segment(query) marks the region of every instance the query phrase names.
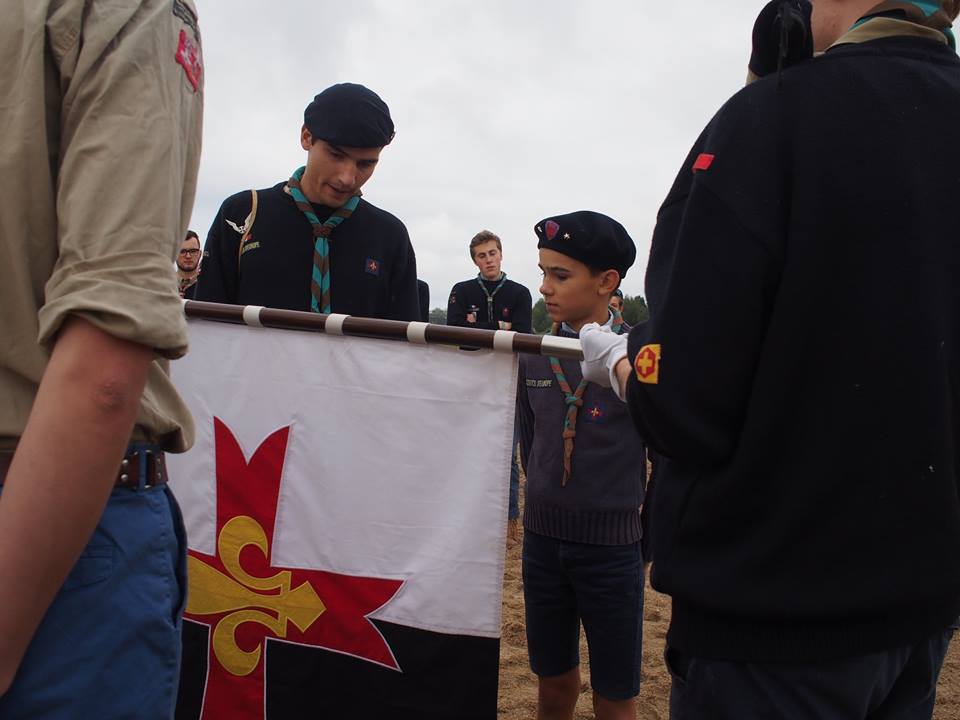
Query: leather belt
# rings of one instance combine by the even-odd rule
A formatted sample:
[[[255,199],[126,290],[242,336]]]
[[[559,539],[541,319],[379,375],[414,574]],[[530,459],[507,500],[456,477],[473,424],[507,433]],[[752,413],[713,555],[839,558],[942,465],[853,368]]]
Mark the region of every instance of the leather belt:
[[[156,446],[129,446],[127,455],[122,459],[115,480],[115,486],[134,490],[145,489],[165,484],[169,481],[163,451]],[[0,453],[0,486],[4,483],[13,457],[12,453]]]

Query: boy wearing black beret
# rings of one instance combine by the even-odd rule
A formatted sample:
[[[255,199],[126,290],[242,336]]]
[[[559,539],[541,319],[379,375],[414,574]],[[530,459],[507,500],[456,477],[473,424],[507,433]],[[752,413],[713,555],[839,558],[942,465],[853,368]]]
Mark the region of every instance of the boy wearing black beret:
[[[635,696],[639,693],[644,576],[641,549],[640,507],[643,501],[645,473],[644,449],[631,434],[628,411],[610,389],[583,381],[578,363],[539,356],[521,356],[518,410],[522,463],[528,480],[524,516],[523,572],[527,639],[531,668],[539,677],[538,718],[571,718],[579,693],[579,627],[583,624],[589,646],[594,706],[597,719],[635,717]],[[596,212],[579,212],[545,219],[536,226],[543,282],[540,288],[556,334],[574,338],[583,324],[597,321],[619,333],[622,319],[609,310],[609,299],[635,258],[635,245],[620,223]]]
[[[394,128],[387,105],[372,91],[361,85],[344,83],[325,89],[306,107],[299,141],[307,154],[306,165],[294,171],[290,179],[267,189],[240,192],[225,200],[209,231],[205,248],[204,272],[196,290],[196,300],[403,320],[420,320],[415,255],[405,227],[396,217],[361,198],[361,188],[373,174],[383,148],[393,140]]]

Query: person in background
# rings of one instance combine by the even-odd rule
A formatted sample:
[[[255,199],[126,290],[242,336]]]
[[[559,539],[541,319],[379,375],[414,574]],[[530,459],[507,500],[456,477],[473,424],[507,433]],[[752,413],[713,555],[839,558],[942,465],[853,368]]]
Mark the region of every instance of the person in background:
[[[452,288],[449,298],[447,312],[447,325],[492,330],[510,330],[522,333],[532,333],[532,299],[529,291],[525,286],[508,279],[502,268],[503,251],[501,239],[491,231],[483,230],[472,238],[469,245],[471,259],[479,271],[476,277],[458,283]],[[513,450],[510,468],[508,517],[510,522],[508,531],[512,540],[519,537],[519,467],[516,454],[518,438],[515,430],[512,444]]]
[[[429,322],[430,311],[429,304],[430,295],[429,292],[429,284],[419,278],[417,281],[418,291],[418,297],[420,313],[420,320],[423,322]]]
[[[194,299],[196,284],[199,278],[201,259],[201,253],[199,237],[194,231],[188,230],[185,238],[181,244],[176,261],[177,268],[178,290],[181,297],[187,299]]]

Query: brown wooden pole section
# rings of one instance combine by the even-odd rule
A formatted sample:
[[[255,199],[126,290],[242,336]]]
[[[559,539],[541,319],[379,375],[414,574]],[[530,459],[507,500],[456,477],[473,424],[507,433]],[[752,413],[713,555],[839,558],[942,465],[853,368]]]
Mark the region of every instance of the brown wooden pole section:
[[[498,331],[349,316],[345,316],[341,325],[342,335],[407,341],[411,324],[424,326],[423,337],[427,344],[436,344],[475,348],[494,349]],[[307,312],[184,300],[184,309],[187,317],[252,326],[325,333],[328,315]],[[565,359],[582,360],[579,341],[565,338],[551,338],[533,334],[513,333],[510,348],[512,352],[538,355],[547,354]]]

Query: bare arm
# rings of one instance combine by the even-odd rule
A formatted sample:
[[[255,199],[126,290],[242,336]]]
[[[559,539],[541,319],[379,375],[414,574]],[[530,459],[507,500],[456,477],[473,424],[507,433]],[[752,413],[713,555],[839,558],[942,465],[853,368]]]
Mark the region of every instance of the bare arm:
[[[626,392],[627,382],[629,379],[631,371],[631,362],[626,358],[622,358],[616,365],[614,370],[619,386],[619,397],[624,398],[626,397]]]
[[[60,332],[25,429],[20,439],[0,500],[0,622],[0,695],[9,688],[26,648],[47,609],[94,530],[108,498],[133,427],[152,354],[146,347],[109,335],[76,316],[67,321]]]

